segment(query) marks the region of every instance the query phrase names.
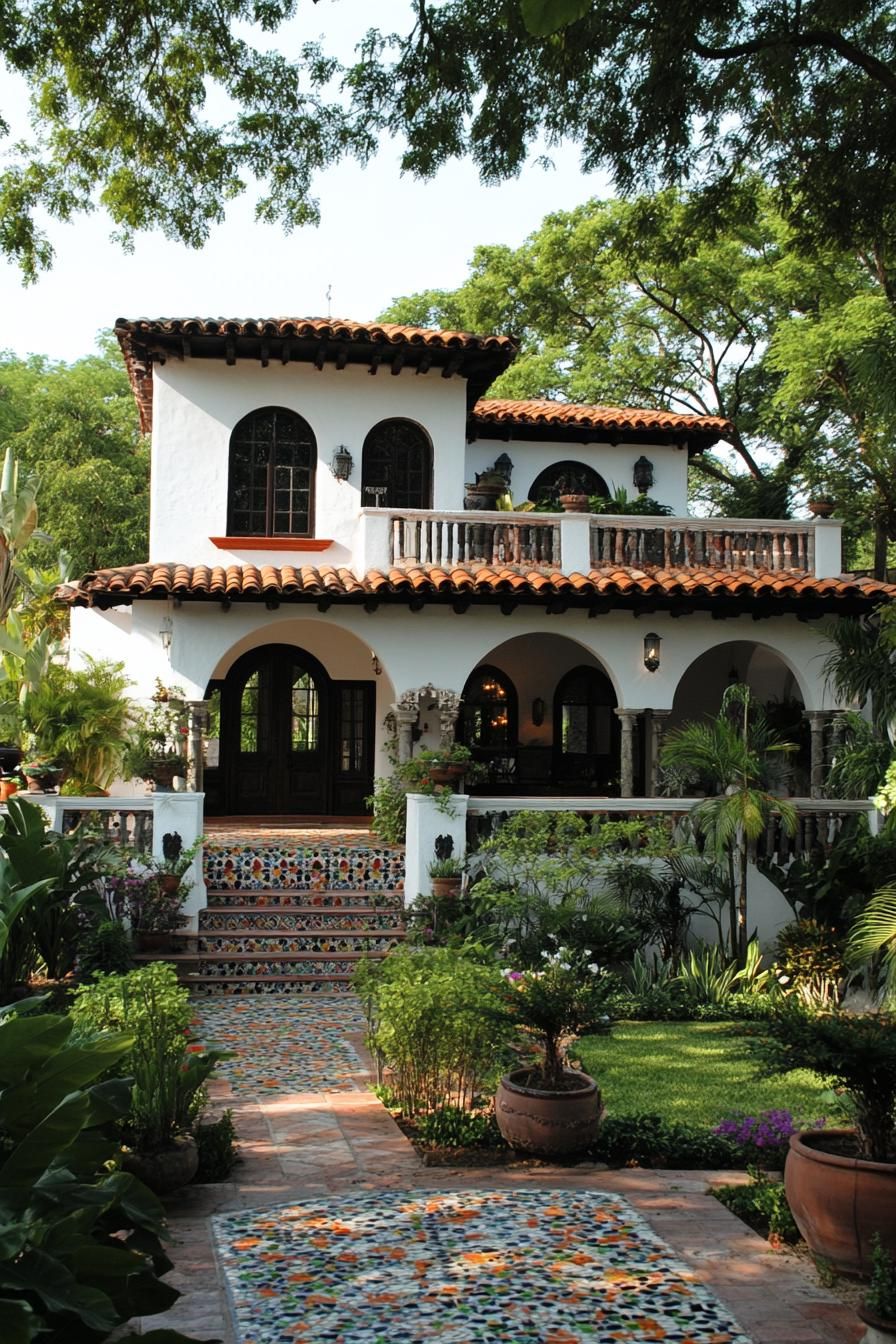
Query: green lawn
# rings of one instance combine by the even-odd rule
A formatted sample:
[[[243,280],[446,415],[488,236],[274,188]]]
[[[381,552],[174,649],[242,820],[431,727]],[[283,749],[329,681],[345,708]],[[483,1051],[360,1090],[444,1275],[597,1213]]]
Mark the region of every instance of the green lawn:
[[[583,1037],[570,1052],[598,1082],[608,1114],[647,1112],[661,1115],[665,1120],[712,1125],[734,1110],[752,1114],[772,1108],[788,1108],[799,1120],[809,1120],[830,1112],[830,1097],[823,1103],[824,1086],[816,1076],[804,1070],[769,1079],[756,1078],[756,1068],[743,1044],[728,1034],[729,1023],[621,1023],[607,1036]]]

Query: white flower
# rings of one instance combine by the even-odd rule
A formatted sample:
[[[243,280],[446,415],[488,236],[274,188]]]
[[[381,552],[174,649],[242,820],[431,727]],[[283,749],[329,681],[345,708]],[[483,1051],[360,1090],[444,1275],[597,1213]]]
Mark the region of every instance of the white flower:
[[[598,974],[600,969],[599,965],[595,963],[589,963],[588,968],[592,975]]]
[[[779,984],[784,985],[788,984],[791,978],[785,974],[777,977]]]
[[[559,968],[562,970],[567,971],[571,970],[571,964],[568,962],[559,962]]]

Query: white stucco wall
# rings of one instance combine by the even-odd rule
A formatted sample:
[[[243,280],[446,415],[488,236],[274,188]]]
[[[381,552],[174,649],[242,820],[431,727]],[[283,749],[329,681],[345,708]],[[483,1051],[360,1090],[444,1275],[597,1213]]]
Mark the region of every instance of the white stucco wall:
[[[687,483],[687,452],[672,445],[612,444],[608,442],[587,444],[552,442],[530,442],[481,439],[467,445],[466,455],[467,469],[466,480],[474,481],[474,473],[490,468],[500,453],[507,452],[514,465],[511,481],[511,494],[516,503],[522,502],[538,474],[552,464],[567,461],[579,462],[592,468],[604,479],[611,494],[619,487],[624,487],[630,499],[639,494],[632,481],[634,464],[643,454],[653,463],[655,482],[648,494],[670,507],[675,515],[683,516],[688,514]]]
[[[231,367],[219,361],[187,360],[154,367],[150,559],[191,564],[283,563],[347,564],[355,518],[361,506],[361,469],[363,441],[371,428],[385,418],[408,418],[424,426],[433,443],[435,508],[463,508],[466,379],[441,377],[439,369],[420,376],[410,370],[395,377],[382,367],[374,377],[364,368],[350,366],[339,372],[331,363],[319,371],[312,365],[271,363],[267,368],[245,360]],[[303,557],[293,551],[225,551],[213,546],[208,537],[227,533],[227,467],[231,429],[250,411],[274,404],[296,411],[312,426],[318,449],[315,507],[315,536],[335,541],[330,549]],[[329,466],[338,445],[347,445],[355,462],[349,482],[336,481]]]
[[[602,666],[612,682],[620,707],[671,709],[680,679],[697,657],[724,641],[763,645],[785,661],[806,708],[834,707],[823,681],[824,644],[821,623],[784,618],[753,621],[748,615],[719,622],[704,612],[677,619],[661,612],[634,618],[631,612],[611,612],[590,620],[586,611],[574,610],[550,617],[542,608],[518,607],[507,617],[494,607],[474,607],[459,615],[449,607],[427,606],[415,613],[402,606],[383,606],[370,614],[359,606],[332,606],[323,614],[311,606],[287,606],[269,612],[262,604],[235,604],[225,612],[218,603],[185,603],[180,609],[167,602],[139,601],[132,607],[103,612],[77,608],[72,614],[72,660],[82,663],[84,654],[124,661],[138,696],[151,696],[155,678],[181,684],[189,698],[202,698],[209,679],[224,673],[234,658],[251,647],[270,642],[294,644],[319,658],[333,677],[370,677],[372,652],[381,660],[381,700],[428,683],[460,692],[472,668],[499,652],[501,667],[544,664],[556,681],[576,657],[576,646]],[[649,631],[661,635],[661,667],[652,674],[643,665],[643,639]],[[174,635],[168,655],[162,650],[158,634],[163,616],[171,619]],[[531,638],[515,650],[500,647],[521,634]],[[525,685],[531,690],[532,678],[525,672]],[[554,642],[555,635],[573,644]]]

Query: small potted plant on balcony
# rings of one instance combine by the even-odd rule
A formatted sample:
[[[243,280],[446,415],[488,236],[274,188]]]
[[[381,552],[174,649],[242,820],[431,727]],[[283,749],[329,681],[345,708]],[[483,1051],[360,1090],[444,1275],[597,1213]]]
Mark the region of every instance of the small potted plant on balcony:
[[[813,516],[821,518],[827,518],[833,515],[836,505],[834,497],[829,494],[820,494],[813,494],[808,501],[807,507]]]
[[[36,758],[24,763],[21,767],[28,793],[45,793],[57,791],[63,777],[63,769],[59,762],[44,758]]]
[[[593,1143],[601,1116],[601,1098],[596,1081],[580,1070],[568,1067],[566,1053],[569,1045],[581,1032],[608,1029],[606,1007],[613,984],[596,963],[589,963],[586,955],[561,947],[554,952],[543,954],[540,969],[504,969],[500,997],[503,1014],[522,1030],[530,1045],[535,1047],[535,1062],[503,1076],[495,1100],[497,1125],[505,1139],[512,1147],[552,1157],[580,1153]]]
[[[451,900],[456,898],[460,892],[463,880],[464,866],[462,861],[456,858],[449,857],[437,859],[428,866],[428,872],[433,896],[442,900]]]
[[[465,494],[464,505],[466,509],[482,511],[496,508],[498,499],[508,491],[507,477],[501,472],[492,468],[476,474],[474,482],[465,484]]]
[[[399,766],[398,773],[404,782],[419,792],[432,792],[432,786],[442,786],[456,783],[471,771],[472,753],[464,744],[454,743],[433,749],[425,748],[420,750],[415,757]]]

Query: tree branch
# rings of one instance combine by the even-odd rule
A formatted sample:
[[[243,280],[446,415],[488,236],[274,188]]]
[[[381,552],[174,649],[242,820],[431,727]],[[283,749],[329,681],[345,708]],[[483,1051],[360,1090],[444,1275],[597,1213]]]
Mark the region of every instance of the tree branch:
[[[896,94],[896,74],[884,62],[850,42],[840,33],[827,29],[810,29],[802,33],[795,32],[773,35],[723,47],[710,47],[695,39],[689,45],[691,50],[704,59],[725,61],[784,47],[799,50],[822,48],[836,52],[848,63],[861,69],[873,79],[891,92]]]

